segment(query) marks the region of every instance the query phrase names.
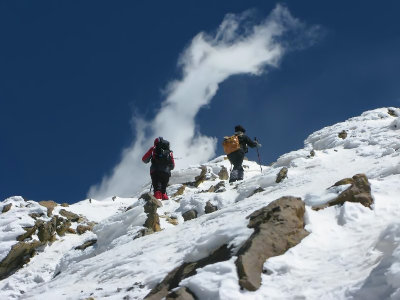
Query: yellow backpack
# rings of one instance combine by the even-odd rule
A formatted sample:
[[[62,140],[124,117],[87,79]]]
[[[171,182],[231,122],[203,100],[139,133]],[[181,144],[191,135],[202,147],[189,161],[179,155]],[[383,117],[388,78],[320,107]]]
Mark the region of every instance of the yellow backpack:
[[[232,135],[234,136],[225,136],[223,141],[222,144],[224,149],[224,153],[229,154],[240,149],[240,145],[239,140],[237,135]]]

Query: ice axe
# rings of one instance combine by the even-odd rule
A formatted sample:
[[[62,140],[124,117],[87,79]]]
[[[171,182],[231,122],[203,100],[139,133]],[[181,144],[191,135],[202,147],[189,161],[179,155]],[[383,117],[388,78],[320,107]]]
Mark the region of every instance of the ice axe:
[[[257,152],[258,160],[260,167],[261,173],[262,175],[262,169],[260,156],[258,148],[258,145],[259,143],[256,137],[254,139],[257,144],[256,148]]]

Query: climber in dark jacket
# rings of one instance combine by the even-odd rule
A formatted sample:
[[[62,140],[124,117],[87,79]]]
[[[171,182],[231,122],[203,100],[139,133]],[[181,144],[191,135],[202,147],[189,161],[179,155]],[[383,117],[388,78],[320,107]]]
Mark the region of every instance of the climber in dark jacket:
[[[249,152],[248,151],[248,145],[252,148],[257,147],[261,147],[261,145],[256,141],[251,140],[245,133],[245,129],[241,125],[237,125],[235,128],[235,134],[238,138],[240,146],[240,149],[233,152],[227,155],[229,160],[233,166],[230,176],[229,182],[232,182],[243,179],[244,171],[242,164],[244,159],[245,153]]]
[[[173,154],[169,147],[169,142],[161,137],[159,137],[154,140],[154,144],[145,154],[142,158],[143,163],[148,163],[151,161],[150,173],[152,181],[154,192],[154,197],[158,199],[167,200],[169,199],[166,190],[171,174],[171,170],[173,170],[175,166]]]

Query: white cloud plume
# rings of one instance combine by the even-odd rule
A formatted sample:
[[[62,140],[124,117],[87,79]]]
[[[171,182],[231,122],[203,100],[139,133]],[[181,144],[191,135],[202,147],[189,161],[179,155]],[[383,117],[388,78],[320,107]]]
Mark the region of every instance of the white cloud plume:
[[[174,154],[180,158],[177,162],[177,168],[183,168],[189,165],[207,161],[215,155],[216,138],[205,136],[196,130],[195,118],[200,109],[209,103],[218,90],[218,85],[232,75],[243,74],[258,75],[266,71],[266,66],[277,67],[282,57],[288,50],[301,47],[313,41],[316,35],[315,27],[308,28],[292,16],[286,7],[278,5],[262,23],[250,25],[251,14],[247,12],[240,15],[228,14],[213,35],[202,32],[195,36],[188,47],[181,55],[178,64],[182,71],[182,78],[170,83],[167,88],[166,97],[154,119],[149,121],[134,117],[136,132],[136,139],[131,146],[123,151],[121,160],[113,170],[111,175],[104,177],[101,183],[90,188],[88,196],[99,199],[114,195],[127,196],[133,195],[144,183],[149,181],[149,166],[142,163],[141,158],[151,145],[154,138],[160,136],[170,141]],[[291,40],[295,41],[296,45],[291,45],[288,39],[289,34]]]

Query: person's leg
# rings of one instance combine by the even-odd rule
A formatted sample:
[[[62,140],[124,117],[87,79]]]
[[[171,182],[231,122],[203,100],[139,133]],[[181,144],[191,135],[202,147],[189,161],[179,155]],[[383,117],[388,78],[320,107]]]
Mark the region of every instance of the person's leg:
[[[231,172],[229,182],[232,182],[243,179],[243,171],[242,162],[243,164],[244,155],[243,151],[239,151],[241,150],[237,151],[236,151],[228,155],[228,157],[230,161],[233,165],[233,169]]]
[[[154,196],[157,199],[162,199],[161,186],[160,173],[158,172],[154,172],[151,174],[152,184],[153,184]]]
[[[170,175],[167,173],[162,173],[161,177],[160,175],[161,186],[162,200],[167,200],[169,199],[167,194],[166,191],[167,186],[169,181]]]

